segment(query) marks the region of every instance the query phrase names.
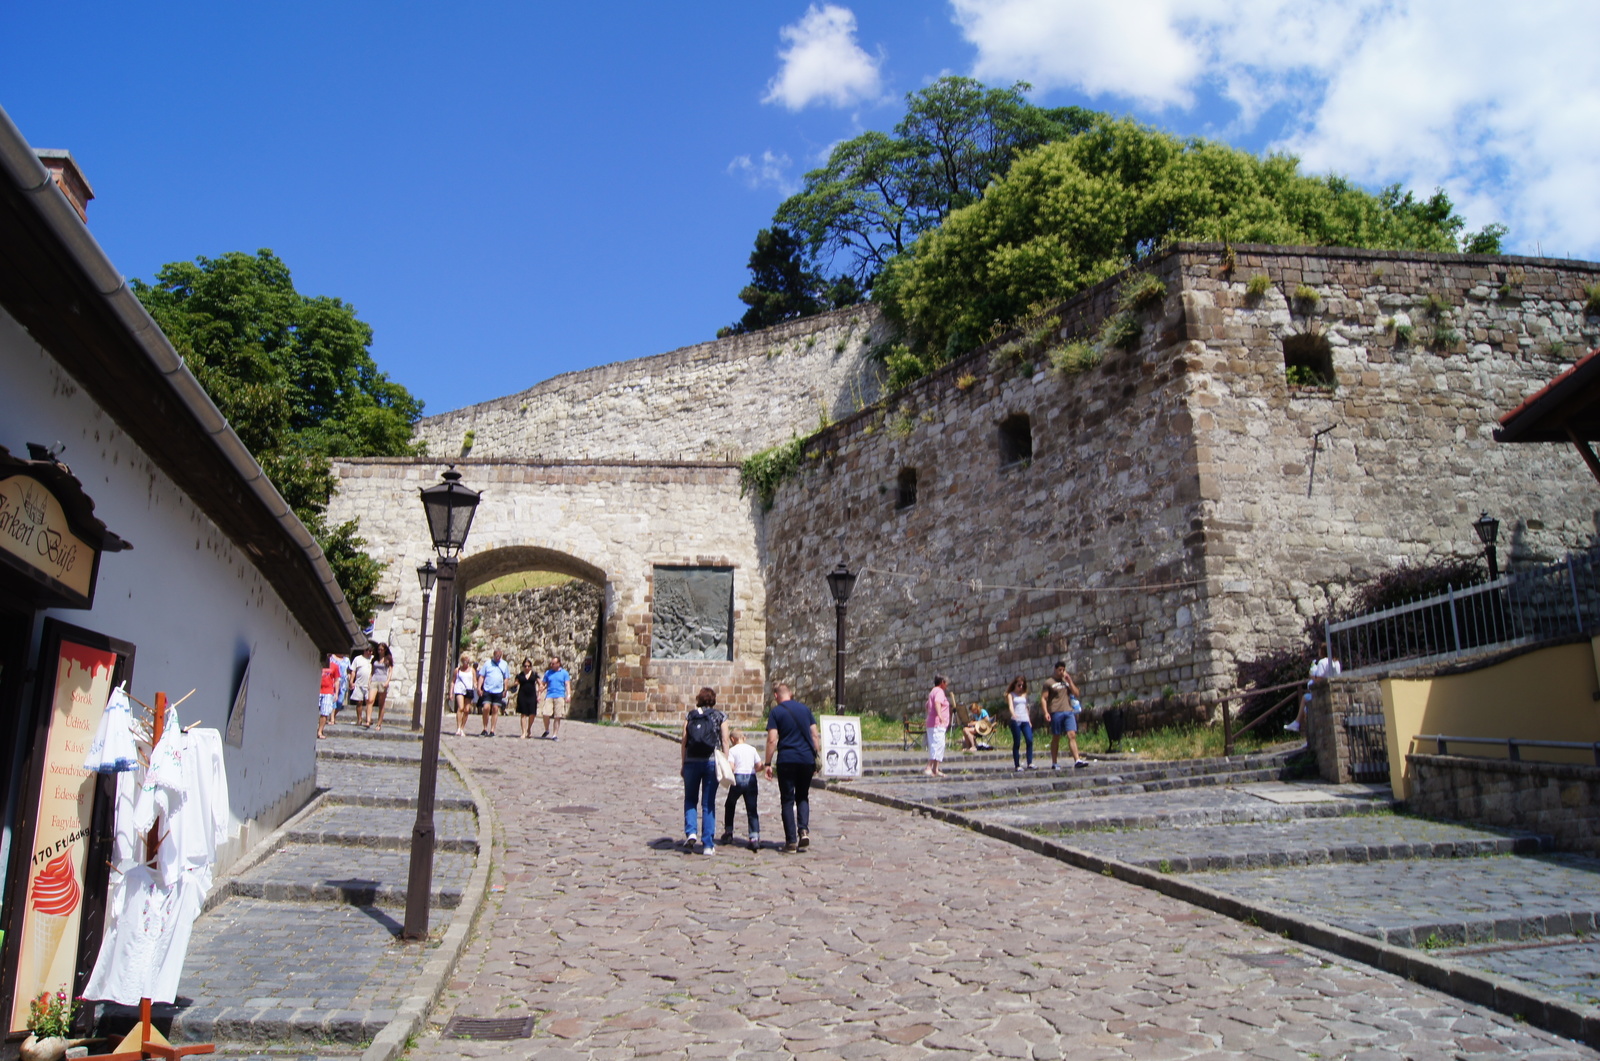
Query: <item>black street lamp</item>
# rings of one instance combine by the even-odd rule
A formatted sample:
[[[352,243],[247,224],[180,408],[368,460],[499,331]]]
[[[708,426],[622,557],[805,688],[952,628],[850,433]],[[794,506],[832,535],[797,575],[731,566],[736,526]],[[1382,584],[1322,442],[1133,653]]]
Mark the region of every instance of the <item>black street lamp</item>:
[[[414,733],[422,728],[421,710],[424,679],[427,672],[426,663],[427,623],[429,600],[438,574],[438,570],[431,559],[417,567],[419,585],[423,594],[423,603],[419,625],[419,641],[416,657],[414,685],[414,700],[411,727]]]
[[[1497,560],[1496,543],[1500,524],[1498,520],[1490,517],[1485,510],[1472,525],[1486,551],[1488,571],[1491,582],[1499,578],[1499,570]]]
[[[836,606],[836,660],[835,683],[835,713],[844,714],[845,662],[845,618],[847,604],[858,576],[850,571],[842,561],[826,578]]]
[[[406,911],[402,938],[410,940],[427,939],[435,838],[434,811],[445,675],[449,664],[443,650],[449,635],[449,621],[456,607],[456,579],[458,560],[481,495],[460,483],[460,476],[451,465],[439,483],[420,491],[433,545],[439,557],[435,603],[433,659],[429,668],[429,695],[425,722],[416,820],[414,825],[406,897]]]

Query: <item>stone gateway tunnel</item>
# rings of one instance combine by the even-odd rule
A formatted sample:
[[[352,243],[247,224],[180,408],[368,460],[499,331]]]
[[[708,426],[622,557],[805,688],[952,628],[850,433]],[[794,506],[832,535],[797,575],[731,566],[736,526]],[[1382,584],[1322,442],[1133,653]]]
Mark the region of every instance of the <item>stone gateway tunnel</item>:
[[[459,568],[462,592],[511,572],[539,570],[568,575],[602,587],[599,716],[632,720],[678,716],[700,686],[713,686],[730,712],[746,717],[759,710],[765,671],[765,591],[749,499],[740,498],[738,466],[722,462],[524,462],[466,458],[455,462],[465,484],[483,493]],[[412,572],[433,555],[417,492],[437,481],[443,465],[435,458],[350,460],[337,463],[342,492],[335,519],[360,514],[363,535],[382,544],[383,558],[390,562],[385,587],[393,599],[377,622],[379,640],[389,639],[401,673],[395,689],[408,692],[424,598]]]
[[[833,698],[833,608],[823,576],[841,559],[863,574],[849,608],[845,708],[898,715],[921,701],[935,672],[948,675],[959,700],[994,700],[1014,674],[1035,682],[1066,658],[1090,707],[1131,699],[1232,691],[1240,664],[1305,638],[1307,619],[1349,600],[1354,588],[1403,564],[1480,556],[1471,521],[1486,510],[1508,526],[1510,566],[1550,560],[1600,539],[1600,498],[1577,456],[1564,447],[1500,445],[1492,438],[1499,419],[1600,341],[1600,265],[1559,259],[1183,243],[1062,303],[1053,328],[1004,336],[887,395],[877,352],[892,337],[873,307],[859,306],[665,354],[558,376],[526,390],[422,420],[415,433],[428,458],[341,460],[330,520],[357,518],[370,551],[386,565],[375,632],[397,652],[397,696],[409,696],[422,598],[413,571],[430,553],[417,494],[451,462],[483,497],[460,568],[468,586],[530,567],[570,574],[604,588],[598,673],[603,718],[677,718],[704,684],[738,717],[760,712],[765,681],[786,680],[814,707]],[[768,508],[740,491],[740,461],[783,444]],[[1130,304],[1123,290],[1134,279],[1156,295]]]

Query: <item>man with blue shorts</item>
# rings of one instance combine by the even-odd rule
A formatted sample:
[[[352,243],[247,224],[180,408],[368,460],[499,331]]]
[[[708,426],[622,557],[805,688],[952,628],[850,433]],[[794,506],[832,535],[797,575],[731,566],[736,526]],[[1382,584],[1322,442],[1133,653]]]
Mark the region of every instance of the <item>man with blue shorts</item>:
[[[1076,768],[1086,767],[1089,763],[1080,756],[1077,740],[1077,721],[1081,709],[1078,698],[1079,691],[1063,660],[1055,664],[1053,677],[1045,683],[1043,698],[1045,709],[1049,716],[1051,725],[1051,748],[1052,770],[1059,770],[1058,757],[1060,740],[1063,734],[1068,738],[1069,748]]]
[[[561,722],[568,714],[568,689],[570,682],[570,673],[563,667],[559,657],[552,657],[543,677],[544,698],[540,701],[539,714],[544,720],[544,731],[541,735],[541,739],[558,740]]]

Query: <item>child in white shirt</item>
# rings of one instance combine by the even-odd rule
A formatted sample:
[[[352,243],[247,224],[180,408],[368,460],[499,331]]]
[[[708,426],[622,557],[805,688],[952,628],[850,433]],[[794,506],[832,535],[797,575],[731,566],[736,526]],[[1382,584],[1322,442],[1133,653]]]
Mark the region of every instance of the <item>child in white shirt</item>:
[[[735,730],[730,732],[730,747],[727,753],[733,768],[736,783],[729,788],[724,807],[725,832],[718,843],[727,844],[732,843],[734,814],[740,797],[744,798],[748,821],[749,847],[753,852],[759,849],[758,781],[757,773],[764,764],[760,752],[754,747],[743,740],[742,732]]]

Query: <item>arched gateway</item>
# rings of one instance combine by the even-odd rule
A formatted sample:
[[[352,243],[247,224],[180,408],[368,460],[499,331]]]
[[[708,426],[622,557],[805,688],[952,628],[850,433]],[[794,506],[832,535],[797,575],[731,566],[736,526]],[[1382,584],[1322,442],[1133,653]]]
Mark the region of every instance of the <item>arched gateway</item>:
[[[756,717],[763,705],[766,595],[759,558],[758,530],[750,499],[740,497],[738,465],[726,462],[528,461],[463,458],[454,462],[465,484],[483,494],[460,565],[463,591],[509,572],[532,569],[555,571],[589,581],[604,588],[600,710],[602,717],[624,721],[677,719],[700,686],[716,687],[720,701],[734,716]],[[403,699],[410,691],[423,602],[414,569],[433,555],[417,491],[437,481],[446,463],[435,458],[374,458],[338,460],[333,469],[341,484],[327,514],[334,523],[359,516],[368,551],[387,566],[379,595],[390,602],[376,618],[377,635],[393,646],[403,680],[395,687]]]

